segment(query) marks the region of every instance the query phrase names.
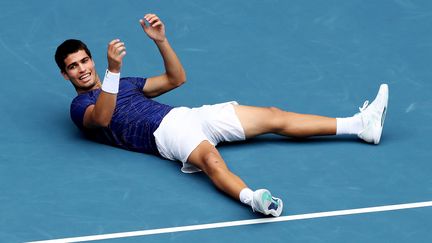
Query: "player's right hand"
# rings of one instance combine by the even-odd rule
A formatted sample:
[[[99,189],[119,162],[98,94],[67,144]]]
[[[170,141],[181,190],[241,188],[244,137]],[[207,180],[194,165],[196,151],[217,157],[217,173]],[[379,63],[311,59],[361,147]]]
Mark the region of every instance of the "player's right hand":
[[[113,73],[119,73],[121,69],[123,56],[124,57],[126,54],[126,48],[124,42],[122,42],[118,39],[113,39],[108,45],[107,57],[108,59],[108,70]]]

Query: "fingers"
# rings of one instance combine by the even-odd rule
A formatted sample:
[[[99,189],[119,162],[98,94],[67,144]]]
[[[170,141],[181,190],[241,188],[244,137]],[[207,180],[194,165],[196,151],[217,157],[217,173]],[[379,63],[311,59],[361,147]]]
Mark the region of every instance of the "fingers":
[[[108,56],[108,68],[111,72],[115,73],[119,73],[122,65],[122,60],[123,58],[126,54],[126,48],[124,42],[121,42],[120,39],[113,39],[108,45],[107,58]]]
[[[109,43],[108,50],[108,54],[109,56],[114,57],[118,56],[123,57],[126,53],[126,48],[124,42],[122,42],[118,39],[114,39]]]
[[[144,17],[144,19],[148,22],[151,27],[153,27],[162,26],[163,24],[157,15],[153,14],[146,14]],[[144,21],[142,20],[140,20],[142,26],[144,23]]]
[[[148,36],[151,39],[157,42],[161,42],[165,40],[166,40],[165,31],[165,27],[163,23],[156,14],[147,14],[141,19],[140,20],[140,24],[144,31]]]

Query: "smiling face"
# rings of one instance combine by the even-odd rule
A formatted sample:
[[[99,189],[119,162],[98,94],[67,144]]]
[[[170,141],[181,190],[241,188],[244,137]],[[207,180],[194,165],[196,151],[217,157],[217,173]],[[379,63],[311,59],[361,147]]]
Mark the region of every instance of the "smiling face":
[[[93,60],[85,51],[80,49],[76,52],[69,54],[64,60],[65,68],[62,72],[63,77],[67,80],[70,80],[73,85],[78,93],[83,93],[95,89],[100,88],[101,84],[98,76],[95,69],[95,65]]]

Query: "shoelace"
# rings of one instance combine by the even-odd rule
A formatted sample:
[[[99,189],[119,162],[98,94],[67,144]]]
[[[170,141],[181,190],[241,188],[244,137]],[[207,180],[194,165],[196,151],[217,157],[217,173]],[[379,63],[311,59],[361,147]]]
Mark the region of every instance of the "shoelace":
[[[361,108],[360,106],[359,108],[360,112],[364,111],[368,106],[369,104],[369,100],[366,100]]]

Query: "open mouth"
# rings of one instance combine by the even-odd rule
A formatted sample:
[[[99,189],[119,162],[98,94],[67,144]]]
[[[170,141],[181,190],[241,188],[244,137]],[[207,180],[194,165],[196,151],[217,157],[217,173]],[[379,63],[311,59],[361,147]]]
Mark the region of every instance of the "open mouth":
[[[79,77],[80,82],[81,81],[87,82],[90,81],[91,73],[87,73],[82,75]]]

